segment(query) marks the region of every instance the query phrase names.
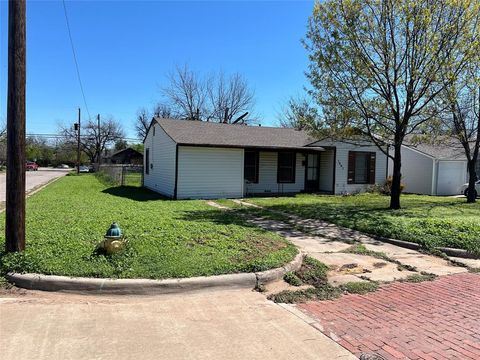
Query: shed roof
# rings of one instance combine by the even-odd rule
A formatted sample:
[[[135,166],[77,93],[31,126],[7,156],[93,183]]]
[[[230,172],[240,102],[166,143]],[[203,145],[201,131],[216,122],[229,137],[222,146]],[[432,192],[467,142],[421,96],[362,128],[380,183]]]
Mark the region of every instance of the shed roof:
[[[417,136],[409,136],[405,138],[404,145],[410,148],[414,149],[431,157],[440,160],[466,160],[465,153],[463,148],[461,144],[455,139],[451,137],[447,137],[443,136],[438,138],[433,141],[427,142],[423,142],[419,140]]]
[[[315,141],[307,132],[288,128],[238,125],[217,123],[200,121],[178,120],[155,118],[155,120],[172,139],[178,144],[182,145],[205,146],[227,147],[250,148],[294,149],[307,149],[306,146]],[[324,149],[320,147],[309,146],[308,150],[315,150],[320,151]]]
[[[128,148],[122,149],[117,151],[112,154],[111,153],[111,157],[118,156],[123,153],[126,152],[130,153],[135,156],[139,156],[139,157],[143,156],[143,154],[136,150],[130,147],[126,147]]]

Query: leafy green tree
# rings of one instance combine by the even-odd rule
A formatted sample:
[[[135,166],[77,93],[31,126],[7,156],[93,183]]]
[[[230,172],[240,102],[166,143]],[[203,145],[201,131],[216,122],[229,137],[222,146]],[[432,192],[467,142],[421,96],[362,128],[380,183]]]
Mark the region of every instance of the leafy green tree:
[[[311,100],[305,97],[299,98],[290,97],[286,103],[278,114],[278,118],[281,126],[288,128],[294,128],[298,130],[310,129],[318,123],[319,116],[317,108],[312,104]]]
[[[312,86],[311,94],[321,107],[323,121],[332,132],[341,134],[353,129],[360,132],[376,144],[393,162],[393,178],[390,205],[391,209],[400,209],[401,147],[406,135],[414,133],[431,122],[443,109],[438,107],[435,100],[450,83],[454,82],[464,68],[480,50],[479,42],[480,4],[479,0],[326,0],[315,3],[304,43],[309,53],[310,62],[308,76]],[[444,78],[441,74],[448,74],[449,78]],[[387,145],[393,150],[388,152]]]

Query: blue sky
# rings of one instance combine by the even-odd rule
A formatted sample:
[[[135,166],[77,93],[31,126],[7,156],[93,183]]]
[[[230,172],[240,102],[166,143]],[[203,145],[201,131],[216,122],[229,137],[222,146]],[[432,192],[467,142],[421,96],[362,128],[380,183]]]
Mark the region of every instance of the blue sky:
[[[138,108],[142,106],[150,107],[161,98],[160,90],[165,82],[165,74],[179,64],[186,64],[194,70],[203,73],[220,70],[230,73],[239,72],[247,78],[256,95],[256,113],[260,115],[264,125],[275,125],[277,112],[288,96],[300,94],[306,82],[304,72],[307,66],[307,55],[300,41],[305,34],[307,21],[313,6],[313,1],[218,1],[214,2],[112,1],[67,1],[67,9],[89,111],[92,116],[99,113],[105,116],[111,115],[122,123],[129,137],[134,137],[132,125]],[[81,106],[84,120],[87,116],[77,79],[61,1],[27,1],[27,133],[55,133],[59,123],[76,122],[76,108]],[[1,83],[0,120],[6,120],[7,49],[7,1],[0,0],[0,49]]]

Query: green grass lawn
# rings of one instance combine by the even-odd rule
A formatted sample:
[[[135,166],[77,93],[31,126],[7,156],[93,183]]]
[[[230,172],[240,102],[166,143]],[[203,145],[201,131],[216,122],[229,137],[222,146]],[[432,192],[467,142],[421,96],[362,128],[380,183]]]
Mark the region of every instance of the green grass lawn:
[[[389,197],[375,194],[362,194],[351,196],[320,196],[308,194],[301,194],[294,197],[264,198],[253,198],[248,201],[268,208],[297,215],[303,218],[321,219],[350,228],[356,229],[367,233],[419,243],[428,248],[439,246],[461,248],[480,254],[480,203],[472,204],[467,204],[464,198],[457,198],[409,195],[401,195],[402,210],[388,210]]]
[[[27,200],[27,247],[24,255],[0,254],[2,271],[33,272],[62,275],[123,278],[159,278],[182,277],[256,271],[277,267],[291,260],[297,252],[296,248],[277,235],[249,225],[236,215],[210,207],[203,201],[174,201],[162,199],[156,194],[138,187],[110,187],[91,175],[63,177]],[[120,253],[112,256],[100,255],[94,250],[113,221],[117,221],[129,241],[126,249]],[[1,217],[0,242],[4,244],[4,213]]]

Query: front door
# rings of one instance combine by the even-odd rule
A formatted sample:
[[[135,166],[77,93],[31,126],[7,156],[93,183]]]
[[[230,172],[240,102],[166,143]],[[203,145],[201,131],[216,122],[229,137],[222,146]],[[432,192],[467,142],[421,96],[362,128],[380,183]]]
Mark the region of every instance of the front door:
[[[319,189],[319,153],[310,153],[306,155],[306,165],[305,188],[305,192],[317,192]]]

